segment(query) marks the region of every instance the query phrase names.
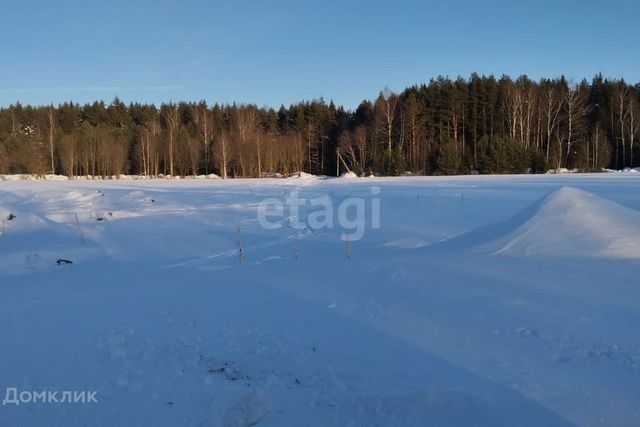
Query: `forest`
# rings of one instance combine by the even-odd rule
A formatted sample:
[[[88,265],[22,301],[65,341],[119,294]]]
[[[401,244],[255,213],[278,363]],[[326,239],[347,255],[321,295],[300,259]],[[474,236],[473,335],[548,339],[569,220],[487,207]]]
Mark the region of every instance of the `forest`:
[[[117,98],[109,104],[99,101],[84,105],[68,102],[55,106],[29,106],[18,103],[0,109],[0,173],[108,177],[124,175],[161,176],[189,176],[215,174],[223,178],[286,176],[300,172],[333,176],[349,170],[361,175],[428,175],[526,173],[541,173],[562,168],[580,171],[600,171],[604,168],[618,169],[640,165],[640,156],[636,143],[640,135],[640,85],[596,75],[591,81],[571,82],[564,78],[532,80],[525,76],[516,78],[473,75],[469,79],[440,77],[395,94],[386,88],[373,101],[363,100],[355,110],[349,110],[319,98],[276,109],[248,104],[227,105],[186,102],[155,105],[136,103],[127,105]]]

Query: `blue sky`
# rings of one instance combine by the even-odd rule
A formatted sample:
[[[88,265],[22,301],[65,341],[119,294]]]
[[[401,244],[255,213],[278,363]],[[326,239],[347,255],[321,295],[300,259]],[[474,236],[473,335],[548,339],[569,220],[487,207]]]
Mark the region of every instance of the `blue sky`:
[[[25,1],[4,3],[0,28],[0,106],[19,101],[26,104],[46,104],[71,100],[82,103],[100,99],[110,102],[116,95],[125,101],[160,102],[166,101],[249,102],[273,107],[322,96],[352,109],[364,98],[373,98],[385,85],[396,91],[439,75],[466,76],[473,73],[517,76],[524,73],[535,79],[563,75],[576,81],[602,71],[603,75],[640,83],[640,3],[636,0],[582,1],[576,0],[534,1],[460,0],[456,2],[397,1],[181,1],[150,0],[128,1]]]

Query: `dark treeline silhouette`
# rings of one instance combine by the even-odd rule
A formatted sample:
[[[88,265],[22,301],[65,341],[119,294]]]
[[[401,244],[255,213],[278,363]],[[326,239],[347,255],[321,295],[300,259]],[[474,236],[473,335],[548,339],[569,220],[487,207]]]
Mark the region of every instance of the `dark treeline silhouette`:
[[[640,165],[640,157],[635,143],[640,133],[640,85],[632,86],[621,80],[610,80],[598,75],[590,82],[571,83],[562,78],[535,82],[524,76],[514,80],[506,76],[499,78],[473,75],[468,79],[437,78],[424,85],[411,87],[398,94],[385,90],[373,102],[363,101],[354,112],[321,100],[303,102],[276,110],[248,105],[207,105],[203,102],[155,105],[134,103],[127,106],[117,98],[109,105],[100,102],[84,105],[65,103],[58,106],[33,107],[16,104],[0,110],[0,173],[61,174],[72,176],[111,176],[123,174],[183,176],[214,173],[224,177],[249,177],[287,175],[301,171],[330,175],[349,170],[359,174],[399,175],[408,171],[415,174],[499,173],[541,173],[550,169],[567,168],[594,172],[606,167],[618,169]]]

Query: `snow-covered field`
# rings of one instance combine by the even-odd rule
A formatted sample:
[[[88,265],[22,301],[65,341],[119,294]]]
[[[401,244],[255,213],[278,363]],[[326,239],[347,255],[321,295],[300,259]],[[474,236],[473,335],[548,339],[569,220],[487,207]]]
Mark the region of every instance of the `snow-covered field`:
[[[640,426],[640,176],[636,174],[503,176],[346,179],[295,178],[254,180],[112,181],[0,181],[0,218],[4,219],[0,248],[0,393],[51,390],[95,390],[98,403],[7,403],[0,406],[0,426],[126,426],[434,425],[531,425]],[[349,197],[362,199],[366,226],[362,240],[349,240],[350,258],[338,219],[331,227],[312,227],[309,219],[320,209],[309,201],[329,200],[335,217]],[[259,208],[267,197],[284,201],[294,195],[308,202],[300,208],[300,228],[287,208],[272,230],[261,225]],[[239,262],[238,229],[245,261]],[[373,227],[379,202],[380,228]],[[56,265],[61,258],[74,262],[70,265]]]

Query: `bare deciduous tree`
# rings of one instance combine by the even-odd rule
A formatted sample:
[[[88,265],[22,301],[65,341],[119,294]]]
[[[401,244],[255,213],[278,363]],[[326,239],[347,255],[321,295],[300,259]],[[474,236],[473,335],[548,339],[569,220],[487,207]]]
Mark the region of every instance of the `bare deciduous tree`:
[[[561,100],[553,86],[548,82],[544,92],[545,117],[546,119],[546,160],[548,163],[550,156],[550,151],[552,136],[558,125],[559,117],[562,105]]]
[[[618,95],[618,104],[619,108],[618,113],[618,117],[620,129],[620,136],[622,159],[622,166],[626,166],[626,138],[625,140],[626,129],[625,129],[629,111],[628,107],[630,103],[628,103],[630,91],[626,84],[619,84]]]
[[[212,132],[211,128],[212,122],[210,119],[210,112],[206,104],[207,103],[200,103],[196,109],[196,121],[204,152],[205,173],[208,174],[210,161],[210,157]]]
[[[640,107],[638,104],[638,100],[633,98],[634,97],[629,97],[628,110],[629,145],[630,147],[630,160],[629,164],[631,168],[634,166],[634,148],[636,137],[640,132]]]
[[[216,157],[218,164],[220,175],[223,179],[226,179],[228,175],[228,166],[232,155],[230,145],[228,132],[223,131],[218,134],[216,148]]]
[[[385,141],[386,148],[388,153],[391,154],[393,147],[393,139],[394,125],[396,117],[396,110],[398,102],[398,97],[386,87],[383,92],[381,92],[375,104],[375,109],[374,107],[376,121]]]
[[[54,109],[52,105],[50,105],[47,111],[47,115],[48,121],[47,125],[48,131],[48,140],[49,144],[50,154],[51,174],[55,174],[54,146],[55,121],[54,116]]]
[[[172,178],[174,175],[174,158],[175,154],[174,147],[174,141],[178,127],[178,111],[177,106],[170,104],[165,110],[165,119],[167,124],[168,138],[169,146],[168,144],[169,167],[169,174]]]
[[[522,89],[509,79],[505,81],[505,86],[503,102],[503,106],[504,114],[511,141],[517,141],[518,128],[523,129],[522,121],[523,115],[523,95],[521,90]],[[523,139],[523,135],[521,134],[520,142],[522,143]]]
[[[257,112],[255,106],[239,106],[236,110],[234,121],[235,129],[237,133],[239,146],[238,153],[242,177],[247,176],[251,157],[253,157],[253,151],[248,146],[252,138],[256,146],[256,156],[258,173],[261,173],[261,166],[259,163],[260,144],[257,135],[259,124]]]
[[[589,110],[587,103],[587,94],[578,86],[571,87],[568,87],[564,94],[564,107],[566,111],[567,129],[567,138],[566,157],[567,167],[569,167],[569,159],[572,147],[574,143],[574,137],[582,132],[585,118]]]

